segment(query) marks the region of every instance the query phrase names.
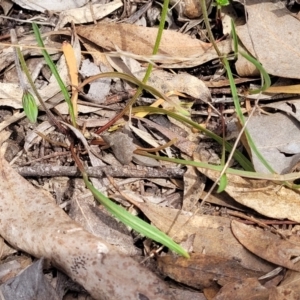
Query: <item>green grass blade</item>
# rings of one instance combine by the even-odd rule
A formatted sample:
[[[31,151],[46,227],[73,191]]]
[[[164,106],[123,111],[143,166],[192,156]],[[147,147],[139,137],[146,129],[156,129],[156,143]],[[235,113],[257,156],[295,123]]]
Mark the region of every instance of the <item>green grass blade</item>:
[[[189,259],[189,254],[181,246],[176,243],[168,236],[164,233],[159,230],[155,227],[147,223],[135,216],[131,214],[122,207],[114,203],[95,188],[88,179],[87,175],[83,173],[83,178],[87,187],[98,201],[113,215],[123,223],[129,226],[138,232],[147,237],[153,240],[162,244],[167,247],[171,250]]]
[[[250,94],[256,94],[264,91],[268,88],[269,88],[271,84],[271,80],[269,75],[260,63],[254,58],[246,53],[242,52],[240,52],[241,55],[254,65],[260,71],[261,75],[263,78],[263,86],[259,89],[254,90],[250,91]]]
[[[159,108],[152,107],[146,106],[142,106],[138,107],[134,107],[131,112],[146,112],[158,114],[165,114],[177,120],[185,123],[200,131],[204,132],[205,134],[213,139],[221,145],[223,145],[223,139],[219,136],[208,130],[200,125],[185,117],[174,112],[173,112]],[[254,171],[252,164],[240,151],[236,150],[233,157],[234,157],[243,168],[248,171]],[[224,143],[226,151],[230,152],[232,148],[231,144],[225,141],[225,143]]]
[[[233,19],[231,19],[231,33],[233,41],[234,55],[234,59],[237,59],[238,51],[238,38],[236,33],[235,26]]]
[[[58,72],[56,67],[48,53],[45,49],[41,49],[42,55],[43,53],[44,58],[52,73],[55,77],[57,81],[65,99],[68,105],[72,123],[75,128],[76,126],[76,121],[73,108],[70,97],[69,93],[62,80]],[[43,41],[41,37],[40,32],[38,26],[34,23],[32,23],[32,25],[35,37],[40,48],[45,48]]]
[[[226,175],[226,173],[222,175],[219,182],[219,186],[217,192],[218,193],[220,193],[224,191],[225,190],[228,183],[228,179]],[[220,166],[223,167],[225,166]]]
[[[230,66],[227,59],[225,57],[223,60],[224,64],[230,84],[230,87],[232,92],[232,96],[237,115],[241,124],[243,125],[245,124],[245,120],[241,109],[237,91],[233,76],[231,70]],[[245,134],[249,145],[254,153],[265,167],[267,168],[269,172],[274,173],[276,173],[275,172],[257,148],[251,136],[246,127],[245,131]]]

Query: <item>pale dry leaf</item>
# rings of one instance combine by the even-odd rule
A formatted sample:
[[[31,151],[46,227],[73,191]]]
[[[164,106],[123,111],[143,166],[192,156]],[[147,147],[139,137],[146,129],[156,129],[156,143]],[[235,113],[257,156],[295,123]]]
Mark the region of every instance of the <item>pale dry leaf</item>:
[[[22,45],[22,52],[25,57],[30,56],[28,55],[35,56],[35,55],[39,56],[41,55],[40,51],[36,46],[36,41],[32,34],[27,36],[23,37],[18,40],[19,45]],[[15,58],[14,57],[14,47],[12,46],[4,46],[0,45],[0,70],[2,71],[9,66],[14,63]],[[47,48],[50,55],[54,54],[59,53],[59,49],[61,48],[61,43],[55,42],[49,39],[45,39],[44,43]]]
[[[12,107],[16,109],[19,109],[23,107],[22,105],[22,101],[21,101],[23,94],[23,92],[19,84],[15,83],[0,83],[0,105],[3,106],[7,106]]]
[[[0,123],[0,132],[4,129],[11,124],[12,124],[19,120],[20,119],[24,118],[26,113],[22,112],[21,113],[17,111],[18,112],[16,112],[11,116]]]
[[[26,136],[25,140],[24,149],[27,153],[28,152],[31,146],[35,143],[37,144],[38,143],[42,140],[42,137],[38,135],[38,131],[39,132],[43,134],[46,135],[54,131],[55,129],[55,127],[48,121],[44,121],[35,128],[35,130],[29,131]]]
[[[77,33],[88,40],[108,50],[112,51],[116,50],[114,45],[118,46],[121,50],[140,55],[151,55],[153,51],[153,48],[157,34],[157,29],[127,24],[97,24],[99,25],[83,26],[77,27]],[[188,57],[195,54],[199,55],[199,52],[207,50],[211,45],[197,40],[193,39],[188,36],[169,30],[164,30],[163,36],[159,48],[159,53],[172,56],[177,56]],[[174,45],[174,47],[170,47],[170,45]]]
[[[137,128],[134,126],[129,124],[129,128],[139,137],[150,145],[154,148],[159,147],[160,145],[148,132],[142,130]]]
[[[105,65],[106,68],[108,72],[112,72],[114,71],[107,59],[107,58],[104,53],[100,52],[97,46],[93,44],[89,43],[83,43],[84,47],[89,51],[93,59],[93,61],[97,66],[104,65]]]
[[[241,204],[251,208],[263,215],[271,218],[282,219],[286,218],[300,223],[300,197],[298,191],[287,188],[285,186],[264,180],[258,180],[243,178],[237,175],[227,174],[228,183],[225,190],[233,199]],[[220,173],[218,172],[202,168],[198,168],[198,170],[209,178],[214,181],[218,178]]]
[[[178,92],[183,93],[192,97],[195,98],[195,102],[198,103],[202,101],[206,103],[211,101],[211,95],[209,90],[203,81],[192,75],[185,73],[175,74],[168,72],[164,70],[158,70],[153,70],[147,83],[160,91],[165,94],[169,92],[177,91]],[[134,73],[135,76],[141,80],[144,77],[145,71],[140,71],[142,72]]]
[[[70,9],[65,10],[60,13],[59,20],[55,28],[55,30],[62,28],[65,24],[69,23],[74,22],[74,24],[80,24],[87,23],[99,20],[103,18],[111,13],[117,9],[123,6],[122,0],[116,0],[108,3],[104,3],[92,4],[92,9],[89,3],[83,7]]]
[[[144,56],[148,60],[152,53],[157,34],[157,28],[152,28],[139,26],[128,24],[99,24],[97,25],[77,27],[77,33],[84,38],[109,51],[115,51],[117,46],[123,51],[137,55]],[[189,66],[195,66],[218,57],[211,44],[205,43],[199,40],[193,39],[186,35],[169,30],[164,30],[159,49],[158,56],[151,58],[152,61],[165,63],[175,63],[179,61],[188,61]],[[221,52],[225,54],[231,52],[231,46],[229,41],[223,41],[218,43]],[[178,65],[177,67],[183,67]]]
[[[86,0],[67,0],[63,1],[59,0],[13,0],[11,1],[17,4],[23,8],[31,10],[43,12],[50,11],[62,11],[80,7],[86,4]]]
[[[247,24],[241,26],[237,26],[237,33],[240,40],[249,52],[258,59],[268,73],[272,75],[289,78],[300,78],[300,50],[299,52],[300,37],[298,33],[300,29],[300,22],[288,11],[283,2],[279,1],[246,0]]]
[[[130,258],[119,253],[110,245],[89,233],[68,217],[55,203],[53,198],[46,192],[35,188],[13,170],[5,160],[1,158],[0,165],[1,173],[0,187],[1,201],[0,205],[1,213],[0,235],[11,245],[36,257],[44,257],[50,260],[52,264],[62,270],[75,281],[79,283],[96,299],[134,299],[139,296],[151,299],[172,299],[167,286],[149,271]]]
[[[258,115],[252,116],[247,125],[247,129],[253,140],[257,148],[272,168],[279,174],[289,173],[289,170],[297,163],[294,163],[296,155],[300,153],[300,136],[299,125],[291,117],[284,113],[279,113],[264,115]],[[260,173],[270,173],[253,151],[251,153],[251,159],[256,171]]]
[[[207,300],[203,293],[192,291],[185,289],[175,289],[171,291],[175,296],[176,299],[181,300],[192,300],[190,299],[197,300]]]
[[[150,157],[142,156],[144,155],[133,154],[132,161],[141,166],[152,167],[159,167],[161,166],[160,162],[155,159],[154,159]]]
[[[102,110],[98,107],[95,107],[87,105],[78,104],[78,112],[85,114],[100,111],[98,110]],[[68,104],[64,101],[54,107],[59,111],[59,113],[64,115],[69,114],[69,109]],[[104,120],[103,123],[103,125],[98,125],[101,126],[105,125],[108,121],[109,120]],[[81,122],[83,122],[82,120]]]
[[[89,84],[89,89],[87,95],[91,100],[93,102],[100,104],[104,102],[106,97],[109,94],[111,86],[111,79],[109,78],[100,78],[93,81]],[[88,59],[83,60],[80,70],[79,71],[79,72],[83,78],[84,79],[91,76],[97,75],[101,73],[102,73],[97,65],[92,62]],[[104,70],[105,73],[108,70]]]
[[[264,105],[262,105],[262,107],[271,108],[285,112],[288,116],[292,116],[294,118],[299,122],[300,122],[300,98],[296,99],[293,99],[289,100],[279,101],[268,103]],[[299,91],[300,93],[300,88]]]
[[[248,225],[246,225],[238,221],[233,220],[231,225],[232,231],[234,235],[243,246],[253,253],[262,258],[268,261],[277,265],[282,266],[295,271],[300,271],[300,265],[294,262],[293,259],[300,256],[300,239],[298,244],[284,239],[277,235],[268,231]]]

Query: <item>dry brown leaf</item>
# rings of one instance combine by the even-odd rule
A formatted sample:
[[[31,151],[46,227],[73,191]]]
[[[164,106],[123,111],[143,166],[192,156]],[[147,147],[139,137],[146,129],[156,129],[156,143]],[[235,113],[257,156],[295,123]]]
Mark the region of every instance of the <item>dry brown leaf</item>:
[[[116,46],[122,50],[136,55],[147,56],[153,55],[152,54],[157,34],[157,28],[152,28],[133,25],[124,23],[122,24],[101,24],[89,26],[81,26],[76,29],[79,35],[105,49],[112,51],[116,50]],[[160,55],[164,55],[159,58],[153,59],[153,61],[171,64],[181,60],[192,59],[186,62],[189,66],[189,67],[198,65],[218,57],[211,44],[202,42],[202,41],[190,38],[188,35],[169,30],[164,30],[158,53]],[[218,43],[221,52],[225,54],[231,51],[230,41],[223,41]]]
[[[246,0],[246,9],[248,17],[247,24],[241,26],[237,26],[237,33],[240,39],[249,52],[258,59],[269,74],[289,78],[300,78],[299,70],[300,66],[299,51],[300,37],[299,33],[300,29],[300,22],[292,16],[285,6],[284,2],[276,1]]]
[[[261,285],[259,281],[255,278],[247,278],[243,280],[239,280],[236,282],[230,283],[221,288],[221,289],[217,295],[213,300],[226,300],[230,299],[241,300],[264,300],[275,299],[273,298],[269,298],[270,291],[268,289]]]
[[[260,76],[260,72],[259,71],[254,64],[253,64],[243,56],[242,56],[240,52],[244,52],[245,53],[250,54],[244,47],[243,45],[239,44],[239,51],[238,55],[237,60],[235,63],[235,67],[238,75],[242,77],[258,77]]]
[[[150,77],[147,82],[151,86],[166,94],[166,93],[176,91],[190,96],[196,99],[195,102],[198,103],[202,101],[206,103],[211,101],[211,95],[209,90],[204,83],[204,82],[195,76],[186,73],[176,74],[171,73],[164,70],[157,69],[152,71]],[[143,79],[145,72],[143,69],[143,71],[134,73],[135,76],[141,80]]]
[[[221,79],[223,80],[211,81],[203,81],[205,85],[209,88],[216,88],[225,87],[229,87],[230,85],[229,79]],[[257,80],[258,79],[250,78],[235,78],[234,81],[236,85],[239,84],[245,83]]]
[[[182,209],[186,211],[191,212],[195,211],[197,208],[197,204],[199,200],[205,187],[205,181],[206,181],[204,176],[198,172],[196,168],[192,166],[187,166],[187,170],[184,174],[184,195],[183,200]]]
[[[105,242],[89,233],[68,217],[55,203],[53,198],[47,193],[34,187],[16,173],[6,161],[1,156],[0,163],[0,208],[1,212],[0,233],[9,244],[36,257],[45,257],[74,280],[81,284],[95,299],[132,299],[138,296],[151,299],[172,299],[167,286],[149,271],[130,258],[121,254]]]
[[[298,191],[287,188],[284,186],[265,180],[258,180],[243,178],[237,175],[227,174],[228,182],[225,191],[238,202],[257,211],[261,214],[273,218],[283,219],[286,218],[300,223],[300,196]],[[198,168],[199,171],[214,181],[219,177],[219,172],[201,168]]]
[[[233,220],[232,223],[232,231],[234,235],[242,245],[246,247],[250,251],[260,257],[272,263],[300,272],[300,265],[293,262],[293,259],[300,256],[300,239],[298,244],[285,240],[274,234],[268,231],[265,231],[259,228],[255,228],[252,226],[246,225],[240,222]]]
[[[193,247],[193,251],[197,253],[202,253],[204,250],[206,254],[230,259],[234,258],[238,260],[243,267],[254,270],[268,272],[274,267],[252,254],[243,247],[240,244],[232,234],[230,226],[230,221],[228,218],[205,215],[200,216],[196,215],[191,218],[191,214],[180,210],[156,205],[149,203],[139,203],[135,202],[135,204],[151,221],[156,227],[165,232],[177,242],[181,242],[189,236],[195,233],[195,237]]]
[[[270,293],[270,299],[274,300],[278,300],[285,299],[288,294],[288,299],[291,300],[297,300],[299,299],[300,291],[300,283],[299,285],[300,277],[300,273],[292,270],[288,270],[285,275],[284,279],[283,280],[278,287],[275,287],[271,288]]]
[[[232,258],[231,260],[225,258],[203,254],[192,254],[189,260],[187,260],[180,257],[169,256],[169,255],[158,257],[158,266],[160,271],[177,281],[193,287],[199,289],[207,288],[217,283],[222,286],[226,284],[251,277],[260,277],[264,273],[247,269],[241,266],[237,259]]]

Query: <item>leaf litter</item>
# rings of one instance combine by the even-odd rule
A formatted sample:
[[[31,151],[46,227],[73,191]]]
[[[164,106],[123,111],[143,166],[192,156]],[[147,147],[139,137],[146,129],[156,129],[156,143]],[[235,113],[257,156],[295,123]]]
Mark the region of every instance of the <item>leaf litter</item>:
[[[120,224],[93,202],[93,198],[80,179],[73,180],[74,192],[62,187],[63,192],[55,191],[58,202],[78,223],[71,220],[46,191],[32,186],[45,182],[45,187],[52,184],[44,178],[28,182],[18,175],[1,155],[2,212],[0,234],[13,247],[35,257],[44,258],[79,284],[95,299],[133,299],[133,294],[150,299],[184,299],[183,290],[168,288],[163,279],[163,275],[194,288],[193,299],[201,298],[214,290],[214,299],[272,299],[278,299],[287,293],[296,299],[299,267],[297,263],[298,249],[299,197],[298,191],[269,180],[255,180],[227,174],[228,183],[224,192],[207,200],[208,205],[202,205],[199,199],[205,198],[211,182],[218,178],[219,172],[189,166],[182,179],[154,180],[140,180],[122,185],[119,179],[114,180],[123,187],[116,189],[106,177],[90,180],[103,192],[135,214],[144,214],[152,224],[187,247],[192,254],[189,260],[168,253],[156,254],[160,273],[158,277],[129,256],[141,255],[141,245],[132,242],[142,239]],[[206,33],[200,19],[192,23],[191,16],[202,18],[199,3],[178,7],[175,14],[169,13],[170,27],[164,30],[158,54],[152,55],[157,29],[123,23],[105,23],[101,19],[107,16],[119,19],[121,6],[126,14],[128,4],[114,1],[107,4],[83,3],[71,8],[64,7],[56,20],[56,29],[60,30],[69,22],[80,24],[101,20],[97,25],[77,26],[76,30],[84,47],[91,52],[88,57],[82,52],[78,59],[85,63],[81,64],[81,72],[88,76],[114,69],[143,79],[146,64],[150,61],[155,64],[148,83],[190,110],[193,120],[221,136],[226,129],[226,122],[235,122],[230,95],[224,95],[224,83],[228,85],[228,79],[223,76],[216,52],[205,37]],[[178,168],[175,163],[158,161],[152,158],[147,161],[135,150],[157,148],[160,155],[196,160],[199,147],[209,154],[202,160],[220,164],[221,149],[204,134],[167,116],[154,116],[143,111],[142,118],[133,116],[125,130],[117,130],[129,120],[125,116],[101,138],[85,128],[93,127],[92,117],[102,126],[116,114],[116,110],[124,107],[123,102],[131,98],[126,91],[137,87],[116,77],[95,81],[79,93],[79,129],[70,128],[85,147],[77,151],[91,166],[105,167],[108,162],[115,168],[151,169]],[[270,87],[267,93],[284,93],[286,98],[299,91],[298,78],[297,29],[300,21],[279,1],[267,2],[247,0],[245,6],[237,8],[236,3],[231,3],[230,10],[222,15],[223,31],[219,37],[231,31],[230,16],[238,23],[237,14],[244,10],[248,16],[243,25],[237,25],[237,33],[244,49],[258,59],[269,74],[279,78],[294,78],[294,84]],[[297,144],[298,120],[298,100],[292,99],[276,102],[269,96],[268,105],[260,105],[265,115],[255,114],[249,122],[248,129],[256,145],[277,173],[282,174],[298,171],[299,152]],[[0,129],[9,128],[19,140],[14,147],[19,151],[9,148],[6,155],[17,167],[31,161],[33,171],[36,159],[47,160],[51,165],[72,165],[70,158],[57,159],[56,153],[67,151],[61,145],[66,141],[37,138],[36,129],[49,136],[46,130],[52,125],[41,114],[38,127],[19,120],[24,116],[16,111],[6,116],[7,107],[17,110],[22,108],[22,91],[7,72],[8,82],[0,81]],[[61,114],[69,114],[54,76],[43,82],[42,76],[47,77],[45,67],[41,66],[41,74],[36,81],[42,98]],[[236,69],[241,78],[234,79],[241,88],[240,103],[247,110],[251,109],[253,96],[248,95],[250,80],[260,80],[246,62],[240,60]],[[52,32],[45,41],[66,85],[70,84],[65,61],[58,49],[62,46],[51,37],[61,33]],[[28,292],[35,290],[25,272],[0,286],[6,300],[16,296],[7,287],[20,281]],[[0,53],[1,71],[5,73],[14,60],[11,47],[1,45]],[[286,230],[277,229],[277,234],[257,228],[255,221],[292,226]],[[40,259],[27,270],[44,282],[43,270],[46,264]],[[232,52],[232,40],[224,35],[217,44],[222,54],[227,55]],[[267,172],[253,152],[248,152],[255,170],[261,173]],[[153,104],[157,99],[144,93],[136,103],[144,105]],[[20,44],[32,47],[36,43],[31,36],[18,39]],[[40,55],[38,50],[24,47],[24,54],[31,57]],[[43,11],[47,9],[47,3],[30,5],[31,10]],[[103,106],[108,97],[122,94],[113,104]],[[236,210],[240,212],[239,217],[245,216],[243,224],[232,219]],[[180,31],[174,18],[181,22],[190,22]],[[46,284],[38,290],[53,293],[52,287]],[[159,147],[174,139],[174,144],[164,149]],[[161,106],[170,110],[170,105],[159,98]],[[206,1],[213,18],[214,14],[210,1]],[[282,268],[274,275],[270,275],[277,266]],[[27,155],[22,154],[20,145],[24,146]],[[249,214],[256,217],[251,224]],[[64,296],[48,296],[59,300]],[[18,1],[19,5],[26,7],[22,1]],[[289,4],[294,10],[297,4]],[[19,122],[18,129],[13,122]],[[237,167],[233,161],[230,167]],[[221,116],[226,120],[222,125]]]

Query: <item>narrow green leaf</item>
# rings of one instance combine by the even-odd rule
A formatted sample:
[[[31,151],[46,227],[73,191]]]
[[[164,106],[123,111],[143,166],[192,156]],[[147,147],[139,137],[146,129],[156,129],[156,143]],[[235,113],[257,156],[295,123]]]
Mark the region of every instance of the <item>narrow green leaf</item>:
[[[123,223],[129,226],[138,232],[147,237],[151,239],[164,245],[173,251],[189,259],[189,254],[181,246],[176,243],[168,236],[164,233],[159,230],[155,227],[143,221],[137,217],[132,215],[123,208],[113,202],[94,187],[88,179],[87,175],[83,173],[83,178],[87,187],[98,201],[113,215]]]
[[[254,58],[248,54],[243,52],[240,52],[240,54],[255,66],[260,72],[263,78],[263,86],[259,89],[254,90],[250,91],[250,94],[256,94],[265,91],[271,84],[271,80],[269,75],[260,63]]]
[[[245,124],[245,120],[241,109],[238,95],[236,87],[234,80],[228,60],[224,57],[223,61],[227,74],[230,83],[231,93],[232,91],[232,96],[237,115],[242,126]],[[271,166],[269,164],[265,159],[256,146],[246,127],[245,132],[245,134],[247,138],[248,143],[252,150],[262,163],[271,173],[275,173]]]
[[[225,190],[228,183],[228,179],[226,175],[227,174],[223,174],[220,179],[219,183],[219,187],[218,188],[217,193],[220,193],[224,191]]]
[[[231,33],[233,41],[234,54],[234,58],[236,59],[238,54],[238,39],[235,28],[235,24],[233,19],[231,19]]]
[[[41,49],[42,55],[43,53],[44,58],[52,73],[55,77],[64,96],[66,102],[67,102],[73,126],[76,127],[76,122],[72,103],[70,97],[69,93],[62,80],[58,72],[56,67],[48,53],[45,49]],[[32,25],[35,37],[40,48],[45,48],[43,41],[41,37],[40,32],[38,26],[34,23],[32,23]]]

